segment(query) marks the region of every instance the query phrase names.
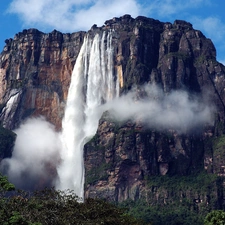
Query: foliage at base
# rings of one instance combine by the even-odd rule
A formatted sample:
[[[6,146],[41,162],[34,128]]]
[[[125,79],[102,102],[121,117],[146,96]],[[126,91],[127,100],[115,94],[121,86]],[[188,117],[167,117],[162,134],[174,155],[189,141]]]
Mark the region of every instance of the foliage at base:
[[[192,224],[199,225],[203,225],[204,216],[198,214],[197,212],[189,210],[188,209],[187,205],[183,204],[183,205],[172,204],[163,206],[149,204],[143,200],[133,201],[129,200],[120,204],[120,208],[121,207],[127,208],[129,214],[133,216],[138,219],[142,219],[145,223],[149,223],[153,225],[194,225]]]
[[[53,189],[47,189],[33,193],[18,191],[10,195],[12,196],[2,198],[0,206],[0,224],[7,225],[15,224],[32,225],[62,225],[75,224],[90,225],[99,224],[112,225],[116,224],[120,225],[140,225],[144,224],[141,220],[137,220],[132,216],[126,214],[124,210],[103,200],[91,199],[86,199],[82,204],[76,195],[71,191],[61,192],[63,191],[57,191]]]
[[[225,212],[222,210],[214,210],[209,213],[207,215],[204,221],[204,225],[225,225]]]

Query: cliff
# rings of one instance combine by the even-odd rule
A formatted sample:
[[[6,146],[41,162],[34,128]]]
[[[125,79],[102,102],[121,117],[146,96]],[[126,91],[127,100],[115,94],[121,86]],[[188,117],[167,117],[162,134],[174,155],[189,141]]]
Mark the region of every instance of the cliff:
[[[178,20],[171,24],[144,17],[138,17],[134,19],[128,15],[106,21],[103,27],[93,26],[87,33],[91,36],[99,32],[113,30],[114,62],[114,68],[119,77],[120,95],[128,93],[135,84],[138,88],[146,83],[155,84],[161,87],[166,95],[173,91],[184,90],[192,94],[208,98],[209,93],[210,102],[215,105],[214,122],[209,126],[193,130],[187,134],[180,134],[173,130],[159,130],[147,127],[139,121],[128,121],[119,122],[113,119],[107,112],[102,115],[96,135],[85,145],[84,156],[86,173],[85,192],[86,197],[99,197],[121,202],[129,198],[134,200],[143,198],[147,201],[164,202],[172,195],[180,200],[181,196],[187,196],[195,201],[206,205],[216,198],[215,203],[223,208],[223,186],[215,180],[206,187],[214,189],[214,192],[200,194],[199,189],[191,191],[187,188],[182,192],[175,193],[162,184],[153,182],[155,176],[161,175],[176,176],[188,176],[205,171],[209,174],[215,174],[221,177],[225,176],[224,165],[224,136],[225,91],[224,87],[225,77],[225,66],[216,61],[216,51],[212,42],[199,31],[194,29],[190,23]],[[0,80],[1,90],[0,95],[1,111],[0,118],[4,127],[8,129],[15,129],[22,121],[31,116],[43,115],[60,130],[71,74],[80,49],[84,39],[85,32],[79,32],[71,34],[63,34],[57,31],[46,34],[34,29],[30,29],[18,34],[12,39],[6,40],[6,45],[0,57]]]
[[[0,117],[4,127],[11,129],[15,129],[21,122],[23,120],[30,116],[34,116],[43,115],[60,130],[63,115],[64,105],[66,98],[68,89],[70,82],[70,78],[76,58],[78,54],[83,40],[84,32],[80,32],[71,34],[63,34],[55,30],[49,34],[45,34],[35,29],[29,29],[15,35],[14,39],[8,39],[1,55],[0,70],[0,83],[1,87],[0,98],[0,102],[2,110]]]
[[[116,61],[117,69],[120,76],[121,93],[129,91],[133,84],[141,85],[147,82],[159,85],[166,94],[174,90],[184,89],[190,93],[206,96],[206,89],[210,93],[211,102],[216,105],[214,125],[198,131],[198,127],[187,134],[180,134],[171,129],[162,131],[152,128],[146,128],[145,124],[128,120],[123,123],[116,121],[106,113],[100,121],[97,133],[93,139],[85,146],[86,186],[86,196],[93,197],[101,197],[115,201],[123,201],[129,198],[135,200],[143,198],[150,202],[158,196],[165,201],[171,194],[167,187],[162,191],[157,191],[163,184],[152,186],[147,184],[156,176],[161,175],[175,176],[173,175],[186,176],[199,173],[203,171],[224,176],[223,153],[224,111],[224,90],[223,85],[224,81],[225,67],[216,60],[216,51],[212,42],[208,39],[198,30],[194,30],[191,24],[184,21],[177,20],[172,24],[141,17],[133,19],[126,16],[108,21],[105,24],[118,32],[117,42],[118,46]],[[213,197],[209,194],[199,197],[199,190],[193,190],[193,197],[207,205]],[[181,194],[177,193],[179,201],[182,201]]]

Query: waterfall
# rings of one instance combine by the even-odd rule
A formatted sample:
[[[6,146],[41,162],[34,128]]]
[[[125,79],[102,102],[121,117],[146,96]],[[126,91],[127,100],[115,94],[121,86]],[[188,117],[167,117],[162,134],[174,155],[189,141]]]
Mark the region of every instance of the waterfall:
[[[104,103],[114,98],[118,93],[118,89],[117,78],[115,80],[113,60],[112,31],[108,32],[109,33],[96,34],[93,39],[88,34],[85,38],[74,67],[71,79],[71,83],[69,88],[67,100],[64,117],[62,123],[62,133],[61,138],[62,144],[61,159],[61,163],[57,169],[59,179],[56,185],[56,188],[63,190],[69,189],[74,190],[78,197],[83,198],[84,194],[83,185],[84,187],[84,170],[83,149],[84,145],[96,132],[98,126],[98,122],[102,113],[99,107]]]

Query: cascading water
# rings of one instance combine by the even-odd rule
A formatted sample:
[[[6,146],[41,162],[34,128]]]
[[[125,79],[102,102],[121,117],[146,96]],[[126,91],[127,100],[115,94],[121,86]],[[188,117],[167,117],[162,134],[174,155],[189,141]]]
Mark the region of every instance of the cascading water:
[[[114,98],[119,93],[118,89],[117,80],[114,75],[112,36],[111,30],[109,33],[96,34],[93,39],[87,35],[82,46],[73,70],[67,101],[64,118],[62,122],[62,134],[61,138],[62,142],[61,163],[57,170],[59,179],[56,187],[61,190],[69,189],[74,190],[78,197],[83,198],[84,193],[83,189],[84,181],[84,173],[83,150],[84,145],[96,132],[98,126],[98,122],[102,113],[99,107],[104,103]]]

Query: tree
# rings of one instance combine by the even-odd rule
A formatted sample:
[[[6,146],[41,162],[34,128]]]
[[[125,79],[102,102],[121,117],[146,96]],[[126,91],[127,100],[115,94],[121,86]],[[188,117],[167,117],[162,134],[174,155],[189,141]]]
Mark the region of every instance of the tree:
[[[6,192],[8,191],[12,191],[15,190],[15,186],[11,183],[9,182],[7,177],[0,174],[0,191],[1,195]]]
[[[214,210],[210,212],[210,214],[209,212],[205,218],[204,223],[204,225],[225,225],[225,212],[222,210]]]
[[[53,188],[49,189],[46,189],[32,193],[18,190],[12,195],[7,198],[7,200],[3,201],[0,207],[0,224],[9,225],[9,224],[40,225],[50,224],[59,225],[77,224],[88,225],[102,224],[107,225],[112,225],[116,224],[121,225],[141,225],[146,224],[141,221],[136,219],[132,216],[128,215],[125,210],[114,205],[106,201],[98,199],[87,199],[82,203],[80,203],[78,198],[73,191],[65,191],[67,192],[58,191]]]

